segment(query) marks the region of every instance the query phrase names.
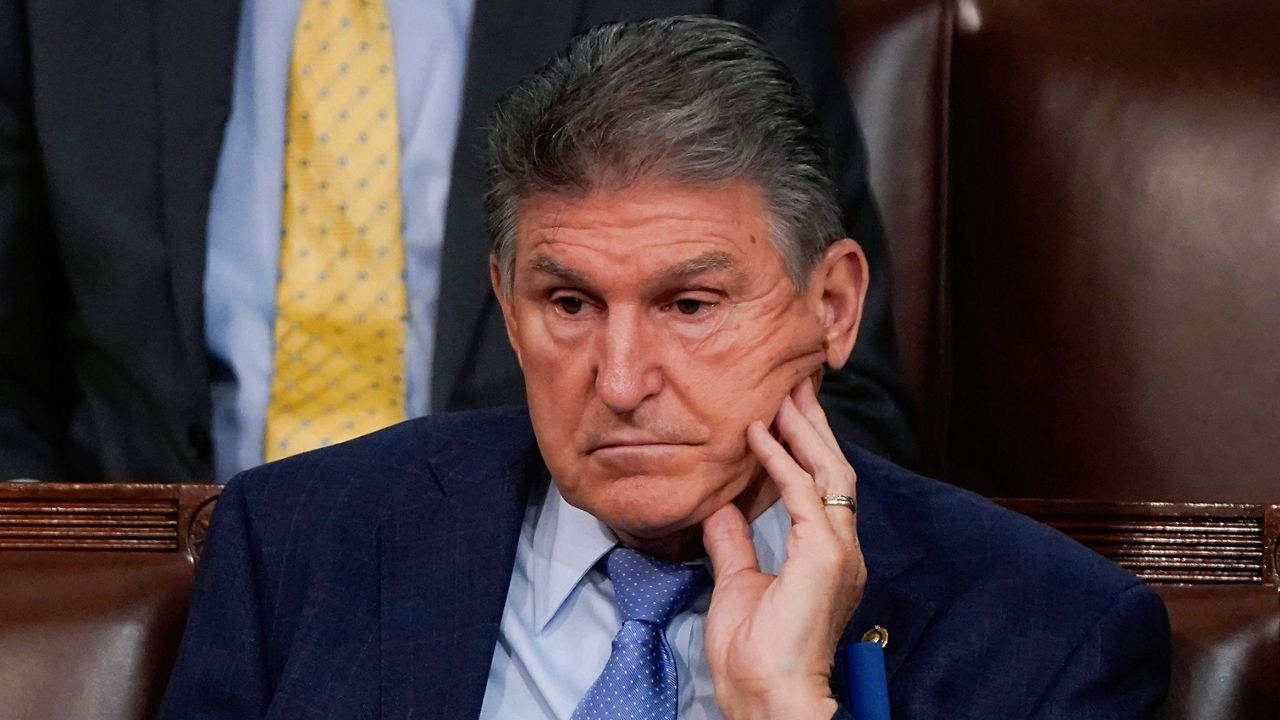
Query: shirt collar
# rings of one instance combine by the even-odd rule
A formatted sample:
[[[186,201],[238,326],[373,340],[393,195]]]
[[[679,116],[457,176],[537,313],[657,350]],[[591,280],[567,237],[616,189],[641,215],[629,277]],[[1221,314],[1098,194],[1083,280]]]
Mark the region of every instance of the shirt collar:
[[[553,480],[548,488],[535,524],[532,543],[531,571],[534,619],[537,631],[542,631],[597,561],[617,544],[617,539],[613,532],[594,516],[569,504],[563,497]]]
[[[585,511],[571,505],[563,498],[553,480],[542,502],[533,531],[530,576],[532,582],[533,612],[537,632],[541,632],[569,598],[595,564],[618,543],[616,536],[604,523]],[[779,499],[751,523],[750,528],[761,571],[777,575],[785,559],[786,539],[791,526],[790,516]]]
[[[791,518],[784,505],[780,498],[749,525],[760,569],[763,572],[775,575],[779,573],[786,558],[787,539],[792,523]]]

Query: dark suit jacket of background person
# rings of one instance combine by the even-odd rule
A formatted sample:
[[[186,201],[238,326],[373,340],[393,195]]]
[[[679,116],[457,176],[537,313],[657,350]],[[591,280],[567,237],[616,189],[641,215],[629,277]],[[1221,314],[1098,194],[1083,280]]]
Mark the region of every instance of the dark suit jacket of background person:
[[[0,478],[194,482],[212,479],[210,377],[221,370],[210,365],[204,337],[203,280],[209,200],[230,102],[238,13],[237,0],[78,2],[50,5],[0,0]],[[847,370],[830,376],[824,401],[838,431],[901,460],[913,457],[915,442],[900,385],[888,307],[888,268],[881,228],[866,186],[864,150],[838,71],[834,13],[824,0],[778,3],[767,0],[477,0],[447,212],[431,395],[433,411],[524,402],[523,384],[488,283],[488,243],[482,221],[484,118],[499,94],[562,48],[573,35],[605,20],[712,11],[755,27],[790,64],[818,105],[833,139],[848,226],[869,251],[875,280],[857,351]]]
[[[160,720],[474,718],[480,710],[527,502],[539,500],[548,480],[525,409],[493,409],[415,419],[351,442],[251,470],[232,480],[219,501],[195,585],[191,614]],[[888,629],[887,668],[894,719],[1147,718],[1166,694],[1169,669],[1169,631],[1163,605],[1153,591],[1130,574],[1054,531],[960,489],[914,475],[849,445],[845,450],[858,475],[858,530],[869,571],[865,594],[845,635],[854,641],[875,624]]]

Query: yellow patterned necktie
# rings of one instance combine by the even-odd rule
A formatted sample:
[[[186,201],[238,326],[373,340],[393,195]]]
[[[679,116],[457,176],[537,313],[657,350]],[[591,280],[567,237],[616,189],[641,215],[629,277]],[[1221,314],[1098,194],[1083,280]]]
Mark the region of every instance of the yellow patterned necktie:
[[[366,433],[405,419],[404,358],[407,306],[404,274],[398,121],[391,35],[383,0],[305,0],[296,28],[290,76],[284,173],[283,225],[276,302],[273,372],[264,443],[264,456],[270,461]]]

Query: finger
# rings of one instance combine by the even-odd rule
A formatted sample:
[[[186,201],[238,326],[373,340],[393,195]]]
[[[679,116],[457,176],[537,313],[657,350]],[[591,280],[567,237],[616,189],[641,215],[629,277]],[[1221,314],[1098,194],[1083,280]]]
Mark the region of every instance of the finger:
[[[781,586],[805,588],[797,591],[804,595],[824,587],[830,588],[832,583],[845,587],[853,587],[863,564],[852,513],[846,508],[824,508],[813,479],[775,438],[769,434],[762,423],[754,422],[748,429],[748,444],[772,477],[794,522],[788,541],[788,557],[779,574]],[[833,515],[832,510],[843,510],[844,516]],[[792,542],[799,537],[803,534],[804,542]]]
[[[714,576],[717,581],[741,571],[758,571],[758,563],[755,548],[750,536],[749,527],[740,510],[730,502],[719,509],[702,521],[704,547],[710,559]]]
[[[814,478],[799,465],[789,452],[765,429],[763,423],[757,421],[748,426],[747,437],[749,446],[765,468],[778,489],[788,512],[796,523],[805,522],[818,524],[829,528],[830,524],[825,515]]]
[[[860,547],[857,533],[857,508],[844,505],[824,505],[824,510],[835,534],[845,546]],[[843,493],[851,496],[851,493]]]
[[[776,422],[780,433],[798,462],[814,476],[816,494],[821,495],[856,495],[856,475],[843,454],[832,450],[789,396],[782,402]],[[842,505],[829,505],[822,504],[825,514],[837,536],[846,544],[856,543],[856,516],[850,507]]]
[[[831,428],[825,412],[819,402],[812,382],[806,379],[793,389],[792,396],[801,412],[810,422],[833,451],[843,455],[838,442]]]
[[[785,440],[792,454],[801,467],[814,477],[819,494],[851,494],[853,489],[852,470],[842,453],[833,450],[798,407],[790,396],[783,400],[775,421],[780,437]]]
[[[812,383],[803,382],[793,389],[792,397],[799,412],[808,422],[811,429],[823,439],[839,469],[833,476],[820,475],[818,477],[821,494],[828,495],[842,494],[856,497],[856,472],[849,463],[838,443],[814,392]],[[842,539],[856,543],[856,515],[848,506],[834,505],[824,507]]]

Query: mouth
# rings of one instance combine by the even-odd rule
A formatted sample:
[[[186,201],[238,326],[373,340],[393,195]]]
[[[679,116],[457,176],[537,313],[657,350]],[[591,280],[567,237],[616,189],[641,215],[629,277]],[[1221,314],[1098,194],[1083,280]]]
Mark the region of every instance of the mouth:
[[[597,445],[591,448],[588,453],[609,452],[624,452],[631,451],[636,452],[656,450],[678,447],[687,446],[687,443],[677,443],[657,441],[628,441],[626,442],[610,442]]]
[[[598,439],[588,445],[588,455],[600,452],[635,452],[658,451],[679,447],[690,446],[696,443],[684,442],[646,436],[619,436]]]

